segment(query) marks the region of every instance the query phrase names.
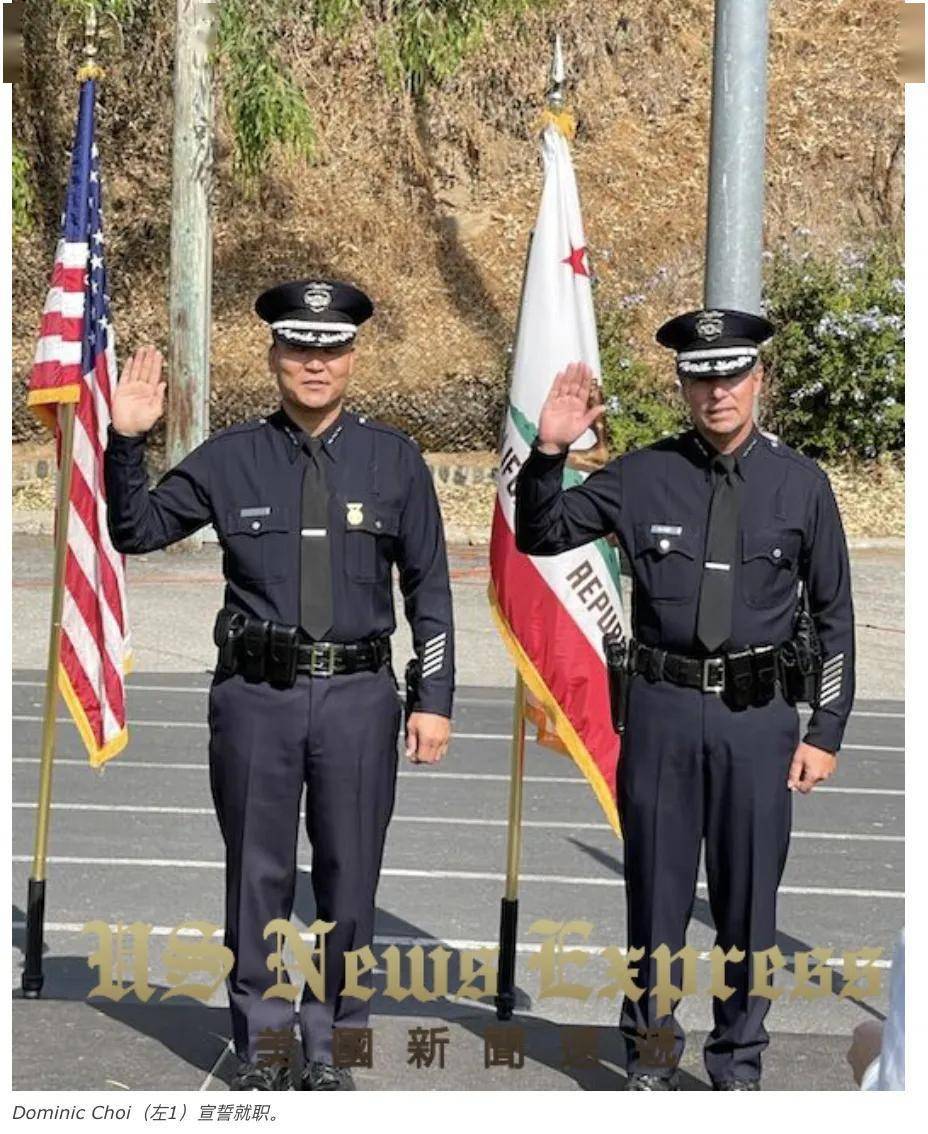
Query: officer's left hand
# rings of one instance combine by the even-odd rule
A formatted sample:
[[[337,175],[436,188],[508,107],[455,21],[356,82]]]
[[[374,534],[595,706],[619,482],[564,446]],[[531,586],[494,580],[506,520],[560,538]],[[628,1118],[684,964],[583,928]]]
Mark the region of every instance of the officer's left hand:
[[[815,784],[830,777],[837,770],[837,755],[801,741],[798,746],[789,769],[787,784],[788,788],[806,794],[814,788]]]
[[[409,717],[406,730],[406,755],[412,763],[436,763],[442,758],[447,749],[450,737],[450,719],[440,715],[426,712],[412,712]]]

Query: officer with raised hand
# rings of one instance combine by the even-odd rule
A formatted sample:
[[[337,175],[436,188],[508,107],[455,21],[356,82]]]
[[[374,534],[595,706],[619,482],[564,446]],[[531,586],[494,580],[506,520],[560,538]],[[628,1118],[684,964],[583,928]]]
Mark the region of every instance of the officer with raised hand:
[[[751,956],[776,942],[776,897],[790,839],[792,792],[806,793],[833,774],[854,693],[854,634],[848,552],[828,476],[812,461],[755,428],[752,411],[764,377],[758,348],[774,331],[769,321],[740,311],[691,311],[664,324],[657,341],[676,352],[677,374],[694,428],[610,462],[578,486],[562,490],[562,472],[568,448],[604,410],[589,404],[591,372],[576,363],[557,376],[540,414],[537,436],[516,481],[516,541],[522,553],[550,556],[615,532],[632,568],[633,590],[627,714],[618,774],[617,801],[624,834],[628,946],[644,950],[636,983],[646,991],[637,1002],[625,998],[621,1018],[631,1090],[674,1089],[685,1034],[673,1014],[659,1017],[655,1011],[653,949],[666,945],[672,955],[682,948],[695,897],[701,844],[705,841],[709,901],[721,950],[743,950],[725,966],[730,998],[713,1000],[714,1026],[705,1043],[705,1064],[715,1089],[759,1090],[768,999],[751,995]],[[809,698],[814,709],[801,740],[796,703]]]
[[[116,550],[133,555],[164,547],[212,523],[224,552],[225,603],[216,620],[217,668],[209,691],[209,779],[226,850],[226,944],[236,957],[228,982],[234,1046],[241,1063],[232,1089],[281,1090],[292,1086],[286,1062],[261,1057],[267,1043],[278,1050],[292,1032],[295,1011],[290,1000],[262,995],[278,979],[266,966],[274,941],[263,936],[267,923],[292,914],[300,804],[304,782],[317,918],[336,925],[325,937],[325,998],[318,1001],[307,983],[299,1008],[304,1060],[302,1089],[354,1089],[349,1072],[334,1064],[334,1031],[367,1027],[369,1001],[340,995],[345,979],[344,953],[372,945],[376,893],[387,827],[393,809],[401,708],[389,637],[395,628],[391,575],[395,563],[419,664],[407,696],[406,755],[414,764],[440,761],[449,743],[454,681],[452,605],[443,527],[431,475],[414,441],[400,430],[344,409],[343,401],[354,364],[356,329],[374,313],[370,298],[349,283],[309,278],[272,287],[257,299],[256,311],[272,328],[268,360],[282,400],[277,412],[219,431],[148,488],[144,437],[162,414],[166,386],[159,351],[144,346],[128,361],[114,395],[105,464],[109,529]]]

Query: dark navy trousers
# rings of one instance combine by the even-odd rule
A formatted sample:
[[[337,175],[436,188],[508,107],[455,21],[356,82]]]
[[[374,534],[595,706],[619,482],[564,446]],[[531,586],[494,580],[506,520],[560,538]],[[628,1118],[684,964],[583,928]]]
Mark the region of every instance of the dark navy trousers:
[[[290,1033],[294,1022],[294,1004],[280,997],[261,998],[277,979],[266,963],[276,948],[277,934],[264,938],[265,925],[274,918],[290,918],[294,900],[301,796],[306,785],[306,827],[312,849],[312,883],[318,919],[336,923],[325,939],[325,1000],[316,999],[306,984],[298,1010],[305,1057],[332,1063],[332,1027],[366,1028],[370,1002],[339,995],[344,983],[344,952],[372,945],[376,893],[387,827],[394,806],[401,704],[393,668],[387,665],[377,671],[318,678],[301,675],[290,690],[245,681],[240,675],[214,677],[209,696],[209,760],[212,795],[226,848],[226,944],[235,956],[228,983],[234,1047],[240,1058],[254,1062],[261,1054],[260,1035],[267,1030]],[[358,982],[371,988],[369,973]]]
[[[751,953],[773,947],[776,937],[776,895],[788,852],[791,821],[791,795],[785,782],[799,738],[798,713],[779,694],[766,706],[734,712],[716,695],[636,676],[632,680],[625,737],[619,766],[617,800],[624,836],[628,945],[646,950],[634,982],[646,992],[636,1003],[626,996],[620,1017],[629,1070],[667,1075],[678,1062],[684,1047],[684,1032],[672,1014],[658,1018],[651,990],[655,977],[649,951],[664,944],[674,953],[684,946],[686,930],[695,902],[701,845],[704,841],[708,896],[719,948],[737,947],[747,953],[744,963],[726,965],[726,983],[737,990],[727,1000],[713,999],[714,1028],[706,1040],[704,1062],[713,1081],[760,1078],[761,1054],[770,1041],[763,1022],[771,1001],[747,995],[752,981]],[[681,971],[679,961],[672,971],[679,988]]]

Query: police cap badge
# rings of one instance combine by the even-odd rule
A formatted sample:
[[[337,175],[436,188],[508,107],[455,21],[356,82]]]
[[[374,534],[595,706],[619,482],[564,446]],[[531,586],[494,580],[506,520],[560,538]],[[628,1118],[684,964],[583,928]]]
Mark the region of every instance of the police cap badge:
[[[760,316],[729,309],[713,309],[692,311],[673,318],[661,326],[656,335],[659,344],[677,352],[677,373],[682,378],[726,377],[740,375],[752,369],[757,361],[760,345],[772,336],[775,328],[768,320]]]
[[[270,325],[275,341],[295,345],[331,347],[350,343],[355,337],[358,327],[373,315],[373,304],[368,296],[353,284],[321,278],[309,278],[279,284],[263,292],[255,303],[256,313]]]

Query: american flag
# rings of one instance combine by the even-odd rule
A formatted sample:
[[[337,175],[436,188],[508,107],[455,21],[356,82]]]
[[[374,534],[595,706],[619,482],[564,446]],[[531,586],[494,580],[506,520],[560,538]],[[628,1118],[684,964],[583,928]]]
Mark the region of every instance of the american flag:
[[[68,525],[58,684],[95,768],[119,753],[127,742],[124,676],[129,667],[129,642],[125,595],[124,558],[113,549],[107,529],[103,463],[112,393],[118,377],[106,281],[100,175],[97,147],[94,140],[95,79],[83,81],[66,205],[26,401],[55,435],[59,468],[63,452],[59,415],[63,403],[75,404],[72,476],[67,510],[55,520]]]

